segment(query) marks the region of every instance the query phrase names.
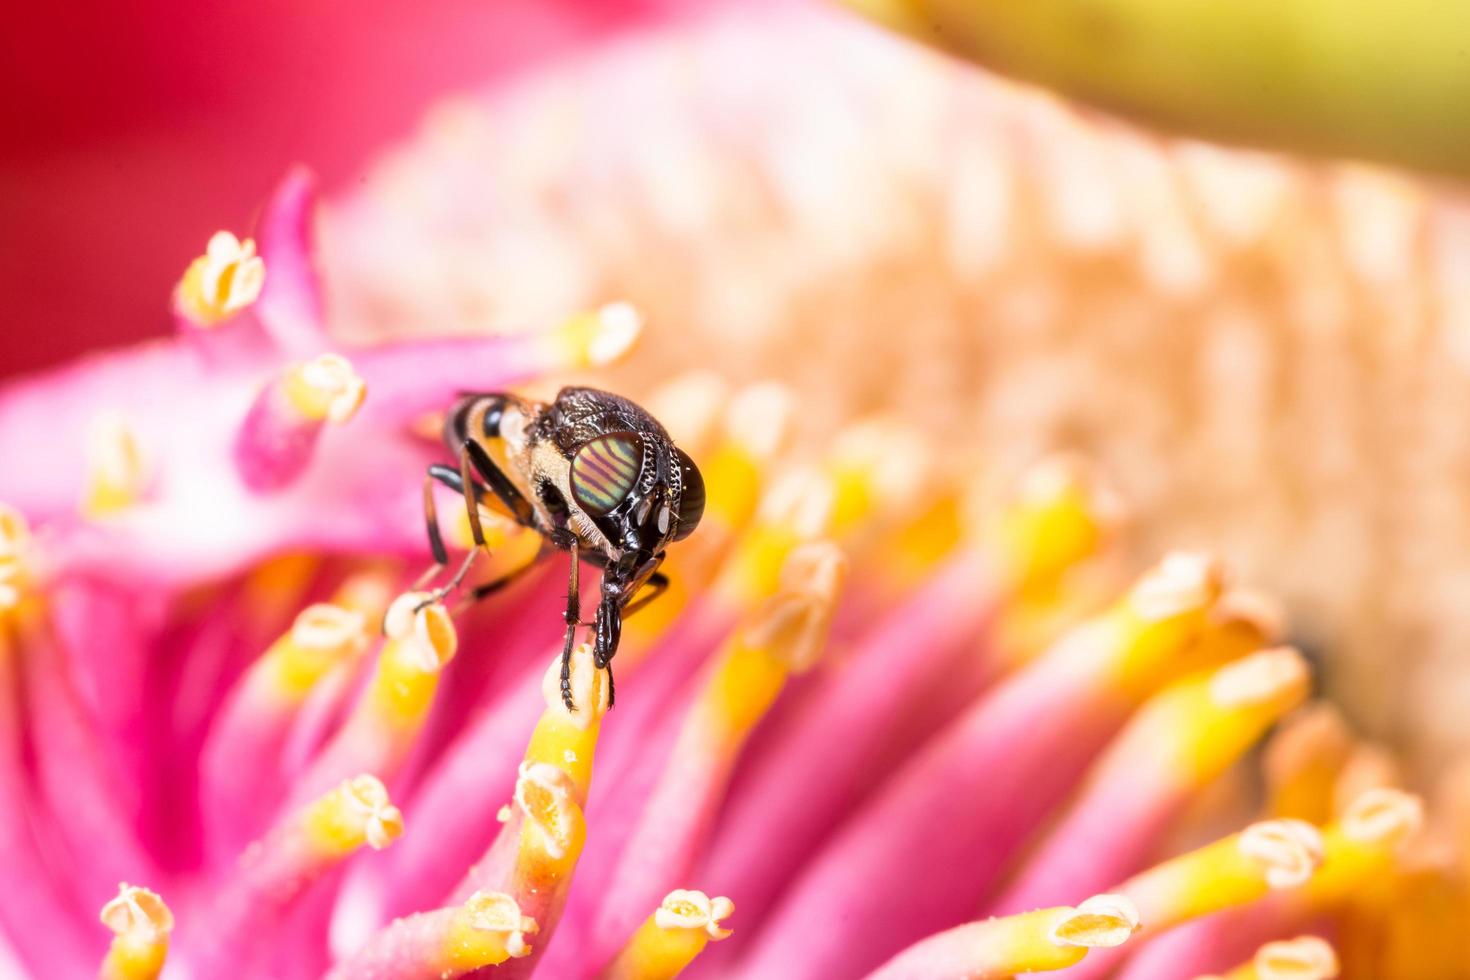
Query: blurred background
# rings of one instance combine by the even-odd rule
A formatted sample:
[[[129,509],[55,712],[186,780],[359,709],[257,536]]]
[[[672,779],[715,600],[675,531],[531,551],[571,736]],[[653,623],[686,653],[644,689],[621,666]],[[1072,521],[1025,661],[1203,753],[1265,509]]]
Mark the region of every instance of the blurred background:
[[[1209,546],[1286,599],[1295,642],[1314,652],[1357,725],[1433,760],[1470,742],[1470,423],[1470,213],[1454,174],[1466,136],[1434,108],[1467,104],[1470,70],[1376,24],[1385,57],[1344,75],[1341,50],[1316,50],[1301,29],[1259,64],[1199,64],[1197,88],[1175,84],[1191,68],[1155,60],[1156,74],[1115,72],[1097,52],[1130,53],[1127,21],[1033,24],[1060,49],[1038,53],[1028,34],[947,31],[951,5],[935,4],[932,23],[901,4],[877,12],[910,33],[936,32],[965,56],[992,52],[1009,73],[1062,85],[1077,101],[999,77],[826,5],[795,3],[526,2],[175,4],[152,0],[123,11],[29,8],[0,61],[7,101],[0,157],[0,284],[9,305],[0,377],[54,366],[93,349],[166,333],[169,289],[216,228],[248,233],[260,202],[290,164],[305,162],[323,179],[322,251],[334,330],[354,339],[523,329],[609,299],[630,299],[648,314],[649,332],[614,382],[635,392],[678,369],[713,365],[735,380],[777,375],[797,387],[811,440],[858,413],[894,410],[929,434],[948,466],[982,463],[998,480],[1048,449],[1080,449],[1098,461],[1132,506],[1141,559],[1166,546]]]

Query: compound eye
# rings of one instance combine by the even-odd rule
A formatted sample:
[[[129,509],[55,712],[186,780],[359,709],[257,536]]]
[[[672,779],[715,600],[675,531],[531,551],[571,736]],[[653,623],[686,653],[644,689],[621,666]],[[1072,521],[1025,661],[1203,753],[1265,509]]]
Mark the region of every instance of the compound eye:
[[[681,449],[675,450],[680,465],[682,477],[678,519],[673,540],[681,540],[692,534],[700,521],[704,510],[706,497],[704,481],[697,467],[689,456]]]
[[[579,448],[571,463],[570,482],[572,493],[579,506],[591,516],[600,517],[609,513],[625,500],[634,488],[641,468],[642,444],[637,434],[632,432],[615,432],[592,439]]]

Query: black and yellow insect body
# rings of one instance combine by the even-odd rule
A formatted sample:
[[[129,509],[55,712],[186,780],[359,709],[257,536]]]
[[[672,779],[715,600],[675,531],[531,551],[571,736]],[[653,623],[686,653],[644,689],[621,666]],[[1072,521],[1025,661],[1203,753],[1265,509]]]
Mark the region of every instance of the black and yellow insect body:
[[[619,644],[622,620],[666,590],[669,581],[659,569],[669,544],[687,537],[700,522],[706,497],[698,468],[652,416],[631,401],[597,389],[572,387],[561,390],[550,404],[501,393],[472,394],[460,399],[445,422],[445,442],[459,454],[459,467],[431,465],[428,476],[464,494],[476,547],[439,596],[457,587],[484,542],[477,507],[495,497],[518,523],[539,531],[546,543],[537,558],[559,551],[571,553],[561,677],[563,701],[574,711],[568,668],[578,626],[592,626],[594,664],[607,670]],[[579,566],[583,560],[602,568],[601,597],[591,623],[580,622]],[[440,567],[448,561],[427,482],[425,505],[431,548]],[[528,565],[473,590],[474,599],[496,591],[532,566]],[[506,465],[498,465],[489,448],[497,442]]]

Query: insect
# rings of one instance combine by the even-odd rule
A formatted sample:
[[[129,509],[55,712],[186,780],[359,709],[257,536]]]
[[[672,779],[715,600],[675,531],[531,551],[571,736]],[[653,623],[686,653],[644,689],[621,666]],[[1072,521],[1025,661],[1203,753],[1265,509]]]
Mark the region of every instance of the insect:
[[[440,599],[458,586],[485,544],[478,506],[497,498],[517,523],[540,532],[544,543],[534,560],[472,590],[471,602],[499,590],[552,553],[569,552],[570,566],[561,667],[561,693],[568,710],[575,710],[570,683],[570,660],[578,627],[592,627],[594,666],[608,671],[610,705],[613,698],[611,661],[618,649],[623,620],[665,592],[670,580],[659,569],[669,544],[689,536],[700,522],[705,502],[704,482],[696,465],[648,412],[622,396],[587,387],[566,387],[549,404],[498,392],[468,394],[456,403],[445,422],[444,441],[458,456],[458,466],[430,465],[424,484],[424,512],[436,570],[448,565],[448,556],[438,524],[432,490],[435,481],[463,493],[475,546],[448,584],[433,593]],[[602,568],[600,598],[592,622],[582,622],[578,572],[582,560]],[[504,468],[492,457],[491,448],[503,449]]]

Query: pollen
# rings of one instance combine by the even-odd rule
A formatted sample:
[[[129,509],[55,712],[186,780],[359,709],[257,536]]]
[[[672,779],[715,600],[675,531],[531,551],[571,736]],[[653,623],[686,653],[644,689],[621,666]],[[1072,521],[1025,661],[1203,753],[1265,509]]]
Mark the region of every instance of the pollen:
[[[158,894],[148,889],[123,883],[119,887],[118,895],[105,904],[100,913],[99,920],[118,936],[133,936],[149,942],[157,942],[167,937],[174,929],[174,918],[168,906]]]
[[[384,618],[384,633],[400,647],[405,661],[425,673],[436,673],[453,658],[457,650],[457,632],[446,608],[426,593],[410,592],[399,596],[390,606]]]
[[[606,671],[598,669],[595,665],[591,644],[584,643],[574,648],[569,663],[569,681],[575,710],[568,710],[562,698],[561,687],[561,659],[558,655],[548,666],[542,681],[542,692],[548,712],[564,716],[566,721],[585,732],[604,716],[608,710],[610,693]]]
[[[150,478],[149,466],[139,440],[130,422],[120,414],[107,412],[94,419],[89,429],[86,442],[87,480],[81,507],[84,517],[97,518],[117,513],[133,505],[145,491]]]
[[[1133,587],[1129,598],[1136,611],[1147,620],[1158,621],[1204,607],[1219,596],[1224,585],[1222,568],[1212,557],[1192,552],[1171,552]]]
[[[517,958],[529,955],[531,948],[525,941],[525,936],[535,934],[538,930],[538,925],[534,919],[523,915],[514,897],[500,892],[476,891],[463,905],[470,927],[476,931],[500,933],[505,935],[505,948],[510,957]]]
[[[1278,889],[1296,887],[1309,880],[1324,859],[1324,846],[1320,832],[1312,825],[1300,820],[1280,819],[1259,822],[1248,827],[1238,838],[1239,852],[1262,868],[1266,882],[1271,888]]]
[[[104,980],[154,980],[162,970],[168,953],[169,938],[174,926],[174,919],[171,911],[159,895],[147,889],[122,883],[118,895],[102,907],[100,921],[115,934],[98,974]]]
[[[681,889],[669,892],[653,915],[657,926],[663,929],[695,929],[705,931],[710,939],[721,940],[731,935],[733,931],[722,927],[722,921],[734,913],[734,903],[727,897],[712,898],[702,891]]]
[[[1338,975],[1339,963],[1333,947],[1323,939],[1313,936],[1305,936],[1294,939],[1267,943],[1260,948],[1252,962],[1259,980],[1330,980]]]
[[[343,424],[352,418],[364,400],[366,393],[366,385],[347,358],[335,353],[327,353],[305,362],[293,365],[287,372],[284,381],[284,393],[291,406],[304,418],[313,421]]]
[[[209,328],[224,322],[252,304],[259,298],[264,284],[266,271],[263,260],[256,255],[254,240],[247,238],[242,241],[228,231],[219,231],[210,239],[205,253],[190,264],[175,290],[174,303],[176,312],[197,326]]]
[[[4,504],[0,504],[0,610],[11,608],[20,600],[24,585],[26,553],[30,539],[28,523],[20,512]]]
[[[542,850],[556,860],[565,857],[574,844],[575,833],[570,781],[562,771],[553,766],[538,763],[522,764],[514,795],[515,804],[527,818],[528,826],[534,830]]]
[[[1132,901],[1125,896],[1114,894],[1103,894],[1091,897],[1074,908],[1066,910],[1051,928],[1051,939],[1058,945],[1094,948],[1120,946],[1140,928],[1139,914]]]
[[[402,814],[391,802],[385,785],[374,775],[363,774],[345,780],[313,804],[306,813],[305,822],[313,842],[328,855],[345,855],[364,845],[381,851],[403,835],[404,825]]]
[[[1341,816],[1340,822],[1344,835],[1355,841],[1396,847],[1420,831],[1424,821],[1424,806],[1419,797],[1392,788],[1375,788],[1360,794]]]
[[[1290,648],[1283,647],[1259,652],[1223,667],[1212,676],[1209,687],[1210,698],[1221,708],[1236,708],[1263,703],[1294,689],[1303,689],[1310,683],[1310,671],[1300,654]]]

